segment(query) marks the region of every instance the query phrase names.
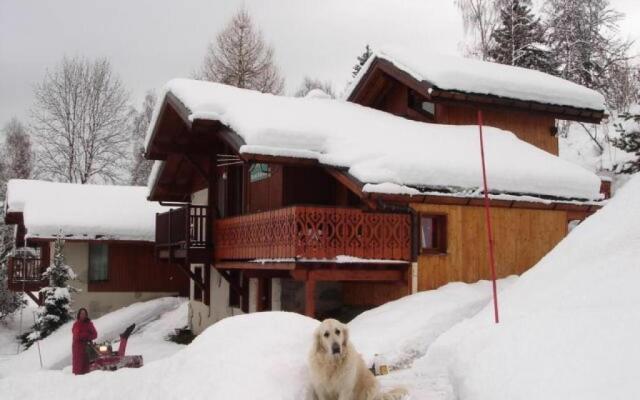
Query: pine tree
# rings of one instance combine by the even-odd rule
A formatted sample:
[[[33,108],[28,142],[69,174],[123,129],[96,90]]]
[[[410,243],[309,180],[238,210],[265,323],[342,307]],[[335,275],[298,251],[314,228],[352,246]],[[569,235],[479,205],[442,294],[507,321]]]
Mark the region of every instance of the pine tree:
[[[615,96],[616,85],[612,85],[611,81],[616,78],[613,73],[616,67],[629,59],[628,52],[632,42],[625,40],[621,40],[618,36],[618,26],[623,15],[610,7],[608,0],[546,0],[545,7],[546,21],[550,48],[553,58],[559,65],[559,75],[566,79],[598,91],[604,95],[609,106],[615,107],[612,100]]]
[[[554,73],[554,67],[545,40],[543,27],[539,18],[535,17],[531,10],[531,0],[509,0],[503,2],[500,11],[501,25],[492,33],[492,43],[489,53],[490,58],[499,63],[533,69],[549,73]]]
[[[368,43],[365,47],[365,51],[359,56],[357,58],[358,62],[354,65],[353,69],[352,74],[353,77],[357,77],[356,76],[367,61],[371,56],[372,52]]]
[[[76,291],[68,282],[76,278],[75,274],[70,266],[66,264],[63,252],[64,250],[64,241],[59,233],[54,245],[54,257],[53,262],[47,269],[43,275],[44,278],[49,280],[49,285],[40,290],[40,294],[43,299],[43,305],[38,308],[36,319],[31,332],[23,334],[20,338],[25,346],[28,347],[36,341],[47,337],[59,327],[72,319],[70,304],[71,293]]]
[[[618,166],[617,172],[622,173],[633,173],[640,172],[640,113],[635,114],[625,113],[620,116],[626,123],[622,123],[616,124],[616,130],[621,133],[619,138],[612,140],[613,145],[627,152],[635,154],[636,158],[635,160],[627,162]]]

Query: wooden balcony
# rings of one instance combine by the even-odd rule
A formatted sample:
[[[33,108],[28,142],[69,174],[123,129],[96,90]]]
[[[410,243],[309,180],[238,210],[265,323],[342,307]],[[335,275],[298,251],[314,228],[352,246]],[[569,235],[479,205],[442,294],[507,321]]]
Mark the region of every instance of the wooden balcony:
[[[41,261],[41,258],[14,256],[10,256],[8,259],[8,288],[10,291],[23,292],[31,292],[38,291],[47,284],[46,279],[43,279],[43,274],[46,269]]]
[[[173,209],[167,212],[156,214],[156,235],[155,242],[157,258],[173,262],[194,263],[205,263],[212,259],[212,247],[209,242],[207,230],[208,222],[208,207],[189,205],[184,207]]]
[[[293,206],[283,209],[222,219],[216,222],[216,259],[223,261],[264,259],[265,260],[278,260],[313,261],[334,260],[338,256],[350,256],[365,259],[411,261],[411,222],[409,214],[398,214],[365,212],[359,209],[310,206]]]

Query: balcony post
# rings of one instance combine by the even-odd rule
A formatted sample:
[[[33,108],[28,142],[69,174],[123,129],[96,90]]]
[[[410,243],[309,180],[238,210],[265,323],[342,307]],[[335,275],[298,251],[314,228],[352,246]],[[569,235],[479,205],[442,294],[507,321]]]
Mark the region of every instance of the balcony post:
[[[215,236],[215,223],[218,193],[217,192],[217,157],[218,145],[213,145],[209,159],[208,178],[207,205],[205,221],[205,226],[206,230],[205,235],[206,246],[205,247],[210,261],[205,270],[204,284],[205,288],[205,299],[204,304],[209,306],[211,295],[210,291],[211,273],[215,260],[215,248],[214,244]]]
[[[315,316],[315,295],[316,281],[309,277],[305,282],[305,315],[314,318]]]

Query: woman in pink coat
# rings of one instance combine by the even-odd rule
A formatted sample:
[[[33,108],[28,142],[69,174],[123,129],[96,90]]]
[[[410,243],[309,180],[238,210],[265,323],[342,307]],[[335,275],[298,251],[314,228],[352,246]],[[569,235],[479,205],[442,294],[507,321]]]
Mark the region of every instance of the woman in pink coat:
[[[86,349],[88,343],[96,339],[97,335],[96,329],[89,318],[87,310],[82,308],[78,311],[76,320],[72,328],[73,339],[72,342],[72,368],[73,374],[79,375],[89,373],[89,361]]]

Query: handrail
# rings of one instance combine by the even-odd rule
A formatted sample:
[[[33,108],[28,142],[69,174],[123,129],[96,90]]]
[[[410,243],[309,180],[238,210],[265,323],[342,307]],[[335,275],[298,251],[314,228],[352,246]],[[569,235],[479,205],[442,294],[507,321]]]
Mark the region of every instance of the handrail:
[[[200,206],[191,205],[180,208],[172,209],[164,213],[156,213],[156,246],[172,247],[177,246],[188,248],[203,248],[207,247],[206,232],[209,212],[207,206]]]
[[[337,256],[344,255],[366,259],[411,260],[411,220],[409,214],[368,212],[352,208],[304,206],[292,206],[276,210],[226,218],[216,221],[216,258],[223,260],[276,259],[333,259]]]

